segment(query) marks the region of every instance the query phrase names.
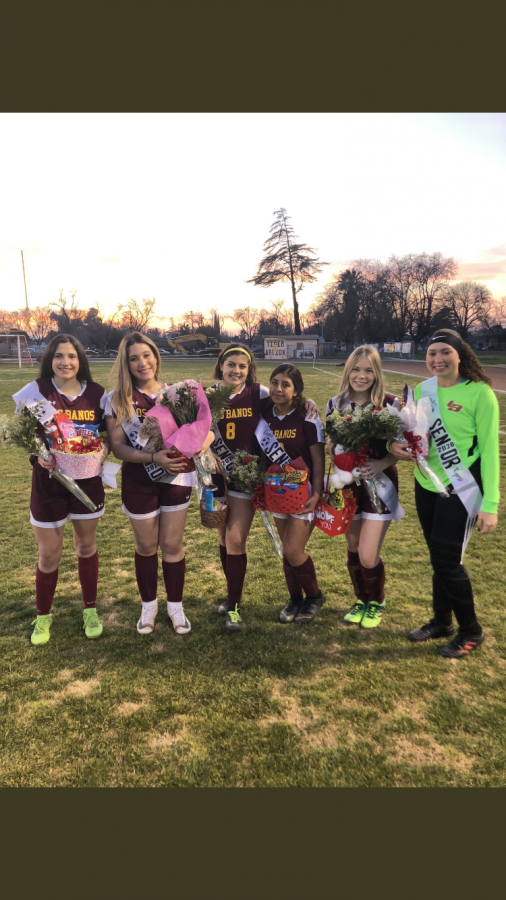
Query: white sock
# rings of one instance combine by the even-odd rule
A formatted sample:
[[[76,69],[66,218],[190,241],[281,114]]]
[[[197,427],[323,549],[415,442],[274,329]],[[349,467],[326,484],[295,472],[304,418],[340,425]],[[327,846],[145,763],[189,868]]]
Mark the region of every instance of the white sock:
[[[146,602],[141,600],[142,604],[142,608],[148,611],[149,612],[153,610],[157,605],[157,599],[154,599],[156,600]]]
[[[169,615],[171,615],[177,611],[178,609],[182,609],[182,601],[178,603],[167,601],[167,611]]]

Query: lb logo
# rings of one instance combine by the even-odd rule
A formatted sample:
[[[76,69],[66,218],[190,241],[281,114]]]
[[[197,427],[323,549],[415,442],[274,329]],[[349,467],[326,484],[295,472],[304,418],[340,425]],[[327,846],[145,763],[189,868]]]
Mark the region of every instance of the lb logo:
[[[447,409],[452,411],[459,412],[463,409],[463,406],[457,404],[453,401],[449,401],[447,405]]]

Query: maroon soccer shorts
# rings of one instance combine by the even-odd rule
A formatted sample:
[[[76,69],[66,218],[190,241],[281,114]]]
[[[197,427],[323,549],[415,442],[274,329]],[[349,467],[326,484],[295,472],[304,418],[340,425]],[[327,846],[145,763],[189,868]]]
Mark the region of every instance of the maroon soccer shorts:
[[[90,510],[54,478],[49,478],[49,472],[36,463],[33,467],[32,478],[32,488],[30,506],[30,521],[32,525],[45,528],[52,528],[65,524],[68,518],[72,519],[93,519],[101,517],[105,513],[104,498],[104,488],[102,480],[99,476],[88,479],[79,480],[78,484],[94,503],[98,507],[94,513]]]
[[[122,501],[123,511],[128,517],[139,520],[151,518],[163,512],[172,512],[188,508],[190,503],[192,487],[184,485],[174,485],[164,482],[155,482],[150,480],[150,484],[141,484],[131,480],[123,474],[122,481]]]

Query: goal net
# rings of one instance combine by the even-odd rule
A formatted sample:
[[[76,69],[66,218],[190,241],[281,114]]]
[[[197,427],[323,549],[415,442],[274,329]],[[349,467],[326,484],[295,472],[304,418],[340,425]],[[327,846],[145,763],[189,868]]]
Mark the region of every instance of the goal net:
[[[0,336],[0,364],[10,364],[20,367],[33,367],[33,362],[25,335],[15,334],[4,334]]]

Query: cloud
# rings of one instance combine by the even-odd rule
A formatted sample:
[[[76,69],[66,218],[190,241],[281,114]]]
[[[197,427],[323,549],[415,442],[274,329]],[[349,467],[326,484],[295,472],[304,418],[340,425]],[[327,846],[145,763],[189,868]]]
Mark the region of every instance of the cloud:
[[[485,261],[473,263],[459,263],[459,280],[495,280],[497,277],[506,276],[506,257],[496,262],[489,262]]]

